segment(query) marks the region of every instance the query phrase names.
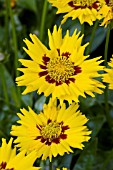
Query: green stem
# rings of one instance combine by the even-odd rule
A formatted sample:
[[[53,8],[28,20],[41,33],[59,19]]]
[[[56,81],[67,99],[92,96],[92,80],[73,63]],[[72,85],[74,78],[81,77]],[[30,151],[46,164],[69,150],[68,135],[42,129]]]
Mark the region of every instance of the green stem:
[[[10,3],[10,1],[11,0],[7,1],[7,4],[9,8],[9,13],[11,21],[12,29],[12,38],[14,47],[14,51],[15,57],[14,64],[15,68],[16,76],[17,77],[19,73],[17,70],[18,60],[18,53],[17,40],[16,33],[15,24],[14,20],[13,13]]]
[[[41,24],[40,29],[40,36],[39,37],[41,41],[43,40],[44,30],[45,21],[47,12],[48,1],[46,0],[44,2],[42,14]]]
[[[8,5],[7,5],[9,0],[4,1],[6,2],[6,9],[5,22],[5,36],[4,34],[5,39],[4,37],[6,44],[8,53],[9,51],[9,19],[8,21],[9,14],[9,10]]]
[[[6,83],[4,71],[1,69],[2,68],[2,64],[0,64],[0,76],[2,81],[2,84],[4,95],[5,100],[8,105],[10,104],[8,104],[9,102],[9,98],[7,90],[7,84]]]
[[[92,31],[90,39],[89,44],[86,50],[86,55],[90,54],[92,45],[94,38],[98,25],[98,20],[96,20]]]
[[[107,32],[105,45],[104,58],[104,65],[107,66],[107,62],[108,48],[109,43],[110,31],[110,26],[109,24]]]
[[[52,162],[49,162],[49,170],[52,170]]]
[[[110,124],[111,121],[111,118],[109,114],[109,110],[108,99],[108,86],[106,83],[106,86],[104,94],[105,108],[106,118],[110,126],[111,122]],[[108,49],[110,34],[110,26],[109,24],[107,32],[105,45],[104,58],[104,64],[107,68],[107,63]]]
[[[81,35],[84,34],[84,22],[81,26]]]
[[[8,0],[7,3],[9,9],[9,13],[12,27],[12,37],[14,48],[14,53],[15,55],[14,62],[16,77],[20,76],[19,75],[19,72],[17,71],[18,61],[18,50],[17,41],[16,32],[14,18],[12,9],[10,4],[10,0]],[[19,100],[20,102],[21,100],[21,94],[19,86],[17,89]]]

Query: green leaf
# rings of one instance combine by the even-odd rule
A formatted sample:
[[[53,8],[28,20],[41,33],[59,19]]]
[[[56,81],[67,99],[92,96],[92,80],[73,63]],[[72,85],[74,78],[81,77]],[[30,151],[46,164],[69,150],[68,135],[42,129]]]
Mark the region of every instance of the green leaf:
[[[99,27],[99,25],[96,31],[94,39],[92,45],[91,52],[92,52],[98,48],[100,44],[104,41],[106,34],[107,29],[103,28],[105,27]],[[85,28],[85,34],[84,41],[85,43],[90,41],[90,37],[92,32],[93,27],[88,26],[86,27]]]
[[[1,91],[3,94],[7,103],[13,101],[17,107],[20,107],[20,102],[17,92],[15,84],[11,76],[4,65],[0,63],[0,80],[2,84],[3,91]]]
[[[95,158],[96,158],[94,165],[93,170],[113,170],[113,149],[109,151],[99,150],[98,151]]]
[[[36,1],[37,0],[18,0],[18,5],[20,5],[20,6],[35,12],[35,14],[37,10]]]
[[[43,106],[46,100],[46,97],[45,96],[41,96],[35,103],[34,107],[38,113],[39,112],[43,109]]]
[[[22,95],[22,100],[25,105],[25,106],[29,106],[32,107],[33,103],[33,94],[31,92],[30,94]]]
[[[84,149],[81,154],[76,163],[73,169],[74,170],[92,170],[93,164],[95,160],[95,156],[97,145],[97,139],[94,140],[90,142],[89,143]]]
[[[104,115],[102,115],[104,116],[100,115],[89,119],[88,124],[89,128],[92,129],[92,134],[90,135],[94,137],[95,136],[96,136],[102,127],[106,120]]]
[[[60,157],[60,158],[58,162],[58,167],[62,167],[61,168],[63,167],[70,168],[71,163],[72,159],[72,156],[74,155],[70,154],[65,154],[64,156]]]
[[[17,115],[15,114],[17,111],[17,109],[16,108],[12,106],[9,108],[7,104],[5,102],[1,101],[0,102],[0,138],[4,137],[6,138],[10,135],[10,131],[12,124],[16,122],[18,119]]]
[[[104,162],[102,168],[99,170],[109,170],[113,169],[113,149],[112,149]]]

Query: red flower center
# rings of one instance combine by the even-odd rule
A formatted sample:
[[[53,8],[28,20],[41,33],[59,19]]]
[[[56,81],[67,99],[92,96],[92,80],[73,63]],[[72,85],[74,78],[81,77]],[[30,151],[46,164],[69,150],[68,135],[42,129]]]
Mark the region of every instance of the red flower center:
[[[59,122],[53,121],[49,119],[47,122],[47,125],[43,126],[41,125],[37,125],[35,126],[39,129],[40,133],[40,136],[38,136],[34,139],[36,140],[40,140],[41,142],[46,144],[47,145],[51,145],[52,142],[57,144],[60,143],[61,138],[63,140],[67,138],[67,134],[65,134],[65,131],[70,128],[69,127],[68,125],[66,126],[63,125],[63,122],[57,123]]]
[[[81,73],[81,68],[78,66],[74,66],[74,63],[69,59],[70,53],[68,52],[62,53],[60,56],[60,51],[61,50],[57,49],[58,53],[58,57],[54,58],[50,58],[46,56],[46,54],[44,55],[42,59],[43,59],[43,65],[39,65],[41,66],[39,67],[45,71],[39,72],[39,75],[40,77],[45,76],[45,80],[50,83],[55,83],[56,86],[60,85],[64,83],[68,84],[72,81],[73,82],[75,82],[75,78],[71,76],[78,75],[76,74]]]
[[[99,2],[100,1],[94,0],[74,0],[72,1],[71,1],[67,4],[70,6],[75,10],[79,8],[83,9],[86,8],[93,9],[91,8],[98,9],[100,5]]]

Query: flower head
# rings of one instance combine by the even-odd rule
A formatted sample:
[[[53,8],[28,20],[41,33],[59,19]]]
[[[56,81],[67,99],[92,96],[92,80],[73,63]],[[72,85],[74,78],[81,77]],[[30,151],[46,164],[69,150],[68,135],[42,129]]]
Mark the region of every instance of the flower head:
[[[108,73],[103,74],[103,82],[109,83],[109,89],[113,89],[113,55],[111,59],[111,61],[107,64],[111,67],[109,68],[105,68],[105,71]]]
[[[91,25],[93,25],[93,21],[95,21],[97,19],[101,19],[101,17],[98,13],[99,10],[101,6],[104,2],[104,0],[61,0],[63,1],[59,0],[49,0],[50,3],[52,3],[52,5],[58,8],[57,14],[60,13],[66,13],[63,17],[62,23],[63,23],[68,19],[66,18],[72,17],[73,20],[77,18],[78,18],[81,24],[84,24],[82,23],[86,22]]]
[[[19,153],[16,156],[16,148],[12,149],[11,147],[12,143],[12,137],[7,145],[5,138],[4,140],[3,138],[2,141],[2,146],[0,148],[0,170],[37,170],[40,168],[34,167],[33,168],[33,164],[36,159],[36,153],[34,151],[28,155],[26,156],[25,157],[25,152],[23,151]]]
[[[15,125],[12,126],[12,130],[11,134],[18,137],[17,138],[14,143],[18,143],[17,146],[22,150],[26,150],[26,152],[30,152],[33,150],[37,151],[37,157],[41,157],[42,155],[42,160],[47,159],[45,158],[49,157],[51,162],[52,156],[56,157],[58,154],[62,156],[65,152],[68,153],[73,152],[71,148],[72,147],[82,149],[84,145],[81,143],[87,141],[90,139],[89,134],[91,133],[84,124],[89,120],[77,110],[79,105],[72,103],[74,104],[70,105],[66,110],[66,105],[63,103],[61,107],[60,106],[56,107],[56,105],[52,99],[51,99],[48,105],[45,105],[44,108],[43,112],[40,112],[40,114],[36,114],[30,107],[28,111],[24,109],[21,109],[22,115],[20,112],[18,115],[20,119],[18,122],[20,125],[17,126]]]
[[[29,54],[32,60],[20,59],[20,62],[26,67],[17,69],[21,71],[25,74],[16,79],[18,85],[27,87],[23,93],[24,94],[37,90],[40,95],[43,92],[46,97],[52,94],[53,98],[59,97],[60,101],[68,100],[71,104],[72,100],[78,102],[79,95],[85,97],[85,92],[93,97],[95,96],[92,92],[102,93],[100,87],[103,88],[103,84],[94,79],[101,76],[98,73],[98,71],[103,69],[103,67],[98,65],[103,61],[98,61],[101,57],[96,58],[87,60],[88,56],[84,56],[84,51],[87,44],[81,46],[82,38],[83,36],[79,37],[80,31],[77,35],[76,30],[71,37],[68,30],[66,34],[62,39],[62,30],[60,27],[57,32],[57,29],[55,25],[52,36],[49,30],[48,32],[49,36],[49,42],[50,50],[47,49],[39,40],[35,35],[30,34],[33,43],[26,39],[23,41],[28,45],[28,49],[24,48],[27,54]]]
[[[99,12],[102,16],[103,20],[103,23],[102,21],[101,26],[103,26],[107,27],[107,26],[113,19],[113,0],[105,0],[105,3],[107,3],[103,5]]]

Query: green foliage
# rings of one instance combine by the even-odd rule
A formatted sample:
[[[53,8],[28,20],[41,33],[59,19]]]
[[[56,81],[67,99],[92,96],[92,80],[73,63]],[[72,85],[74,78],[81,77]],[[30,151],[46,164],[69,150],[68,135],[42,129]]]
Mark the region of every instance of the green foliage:
[[[94,141],[92,141],[89,143],[88,144],[83,151],[79,157],[74,167],[73,166],[73,170],[92,170],[96,154],[97,146],[97,139],[94,139]]]
[[[105,113],[105,108],[104,95],[98,95],[94,98],[87,96],[87,99],[80,98],[80,110],[88,117],[89,121],[87,125],[92,132],[91,139],[89,143],[85,144],[85,148],[81,151],[77,150],[72,154],[67,154],[62,157],[54,158],[54,162],[55,166],[62,167],[66,167],[75,170],[113,170],[113,91],[109,90],[109,101],[108,99],[109,106],[110,126]],[[12,33],[13,29],[9,12],[6,5],[6,1],[0,0],[0,55],[4,57],[0,60],[0,139],[4,137],[5,138],[10,139],[10,132],[12,124],[16,124],[15,123],[17,119],[16,113],[23,107],[28,108],[28,104],[32,108],[38,113],[41,111],[44,104],[47,100],[45,96],[34,93],[22,96],[21,93],[23,91],[23,87],[17,87],[15,80],[16,76],[15,63],[15,53],[13,37]],[[22,49],[23,45],[23,39],[29,37],[29,32],[34,33],[40,36],[40,32],[42,13],[43,5],[45,0],[18,0],[15,6],[12,10],[14,20],[16,35],[17,42],[18,58],[28,58]],[[44,25],[44,30],[42,30],[44,44],[46,45],[48,40],[47,32],[48,28],[52,30],[54,24],[60,25],[62,15],[56,15],[56,9],[52,8],[49,3],[47,7],[47,12],[46,19]],[[91,57],[98,51],[96,51],[104,41],[106,34],[107,29],[98,26],[96,32],[92,45],[90,53],[91,53]],[[62,26],[63,30],[63,34],[69,29],[71,35],[76,28],[78,31],[82,30],[82,26],[80,24],[78,20],[74,20],[68,19],[68,21]],[[90,40],[93,27],[86,24],[84,24],[84,37],[83,44]],[[40,161],[37,163],[42,164],[42,162]],[[43,163],[45,167],[47,163]],[[18,66],[19,68],[19,63],[16,63]]]
[[[27,0],[18,0],[18,2],[17,2],[20,7],[23,8],[30,10],[36,13],[37,11],[36,0],[31,0],[33,1],[29,0],[25,1]]]

